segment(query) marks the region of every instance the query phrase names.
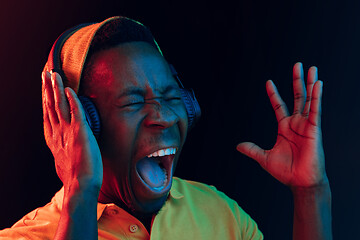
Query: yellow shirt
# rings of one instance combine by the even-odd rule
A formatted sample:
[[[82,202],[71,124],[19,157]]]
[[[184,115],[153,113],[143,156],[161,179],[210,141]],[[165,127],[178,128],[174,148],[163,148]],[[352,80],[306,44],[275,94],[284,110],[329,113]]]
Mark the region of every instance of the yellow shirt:
[[[263,239],[262,233],[258,229],[256,223],[239,207],[237,203],[215,188],[198,182],[187,181],[174,177],[173,183],[168,200],[153,221],[150,234],[139,220],[114,204],[104,204],[98,203],[97,209],[98,227],[99,239],[109,240],[122,239],[137,239],[146,240],[150,239],[177,240],[184,239],[188,240],[215,239],[223,240],[228,239]],[[7,239],[52,239],[56,231],[58,222],[60,218],[63,195],[63,188],[53,197],[51,202],[44,206],[36,209],[25,216],[10,228],[0,231],[0,240]]]

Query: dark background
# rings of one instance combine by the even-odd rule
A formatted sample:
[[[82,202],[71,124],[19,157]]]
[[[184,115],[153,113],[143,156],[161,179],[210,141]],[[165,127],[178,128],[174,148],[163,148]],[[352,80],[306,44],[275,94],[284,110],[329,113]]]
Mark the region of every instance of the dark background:
[[[202,119],[189,136],[176,172],[177,176],[214,185],[238,202],[256,221],[267,239],[290,239],[292,230],[292,196],[290,191],[267,173],[254,161],[236,152],[235,147],[240,141],[253,141],[265,148],[270,149],[276,141],[277,123],[265,91],[266,79],[273,79],[291,112],[293,107],[292,84],[292,65],[298,61],[303,62],[306,69],[315,64],[319,69],[319,78],[324,81],[323,110],[322,123],[327,172],[331,183],[333,200],[333,231],[335,239],[357,239],[358,225],[360,190],[358,185],[360,116],[358,109],[360,80],[359,75],[360,6],[358,1],[287,1],[281,2],[260,0],[216,1],[139,1],[133,0],[103,1],[87,0],[58,2],[41,0],[37,1],[3,1],[0,10],[0,107],[1,111],[0,130],[0,200],[0,229],[9,227],[26,213],[49,202],[52,196],[62,186],[55,173],[52,155],[44,143],[42,124],[41,93],[41,72],[52,44],[59,34],[78,23],[99,21],[114,15],[123,15],[137,20],[149,26],[168,60],[175,65],[185,85],[194,89],[203,111]]]

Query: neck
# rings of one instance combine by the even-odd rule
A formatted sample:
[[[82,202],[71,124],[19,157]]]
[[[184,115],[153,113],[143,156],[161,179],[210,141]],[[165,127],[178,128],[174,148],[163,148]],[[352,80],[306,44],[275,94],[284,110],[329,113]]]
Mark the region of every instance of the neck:
[[[150,235],[151,229],[153,215],[154,216],[159,212],[157,211],[153,213],[145,213],[137,212],[132,209],[131,209],[120,199],[117,201],[115,201],[104,193],[104,192],[100,190],[98,201],[100,203],[106,204],[113,203],[124,210],[131,215],[139,220],[145,227],[149,233]]]

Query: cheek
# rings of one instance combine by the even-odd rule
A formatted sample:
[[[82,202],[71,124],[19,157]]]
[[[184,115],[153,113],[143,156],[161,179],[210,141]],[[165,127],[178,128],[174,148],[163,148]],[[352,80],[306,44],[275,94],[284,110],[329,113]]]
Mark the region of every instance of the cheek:
[[[131,152],[133,148],[133,144],[135,136],[135,129],[131,122],[126,120],[115,117],[107,118],[102,122],[102,128],[99,140],[99,146],[103,156],[108,159],[115,159],[121,156],[126,159],[127,159],[131,156]]]
[[[183,143],[185,140],[187,135],[188,127],[188,117],[186,109],[184,105],[182,107],[177,110],[177,114],[179,118],[179,125],[181,137],[183,139]]]

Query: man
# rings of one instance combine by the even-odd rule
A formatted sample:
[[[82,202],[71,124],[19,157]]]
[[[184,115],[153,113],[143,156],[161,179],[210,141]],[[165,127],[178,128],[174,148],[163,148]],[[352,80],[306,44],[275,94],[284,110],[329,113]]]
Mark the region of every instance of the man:
[[[54,156],[57,173],[64,185],[49,204],[30,213],[12,227],[0,232],[0,237],[31,239],[216,239],[262,239],[263,237],[256,224],[236,203],[214,188],[200,183],[192,182],[172,177],[189,127],[189,116],[183,100],[180,87],[151,34],[143,25],[124,17],[114,17],[97,24],[82,27],[73,31],[60,50],[62,68],[52,73],[49,60],[42,75],[43,87],[44,128],[46,141]],[[251,143],[240,143],[237,150],[257,160],[260,165],[277,179],[291,188],[294,196],[294,239],[331,239],[331,197],[329,183],[325,171],[320,124],[320,106],[323,83],[317,80],[317,71],[315,67],[309,69],[306,92],[301,63],[294,65],[294,90],[295,100],[294,113],[290,116],[273,83],[269,80],[266,87],[279,124],[277,141],[273,149],[265,151]],[[97,140],[87,123],[84,111],[77,94],[88,97],[96,107],[101,121],[101,130]]]

